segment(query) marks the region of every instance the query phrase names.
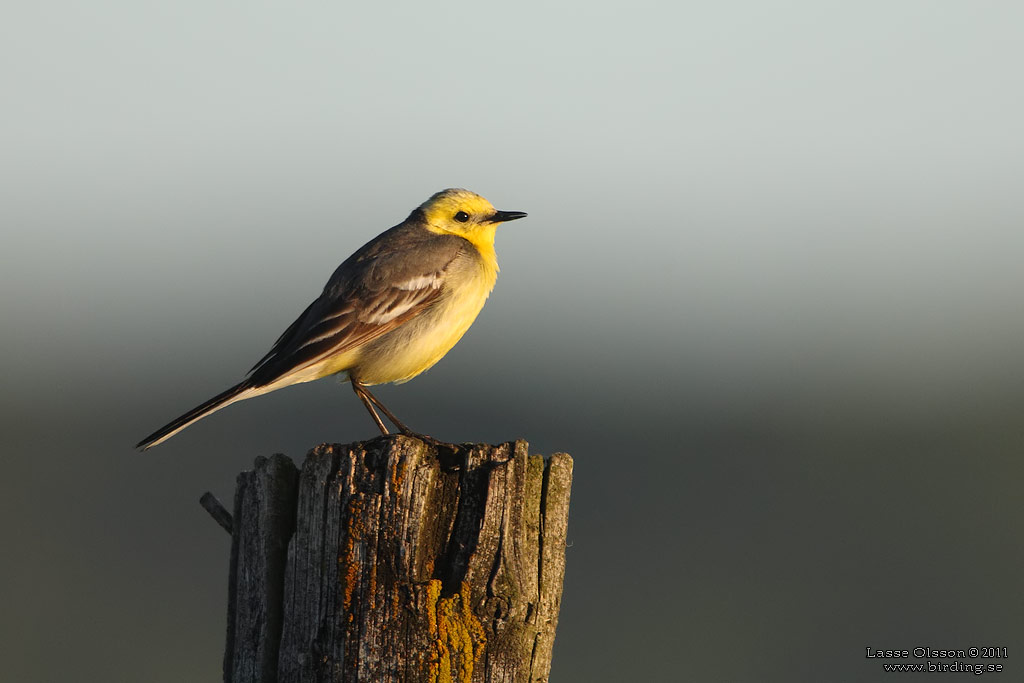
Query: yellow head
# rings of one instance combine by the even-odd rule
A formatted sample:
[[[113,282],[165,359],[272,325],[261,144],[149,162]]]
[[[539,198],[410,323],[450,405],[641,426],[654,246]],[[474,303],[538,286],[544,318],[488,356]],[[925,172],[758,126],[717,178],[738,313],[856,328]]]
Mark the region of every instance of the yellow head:
[[[479,195],[464,189],[450,188],[436,193],[418,208],[428,229],[434,232],[458,235],[478,246],[493,245],[496,227],[500,223],[518,219],[527,216],[525,212],[511,211],[497,211],[489,201]]]

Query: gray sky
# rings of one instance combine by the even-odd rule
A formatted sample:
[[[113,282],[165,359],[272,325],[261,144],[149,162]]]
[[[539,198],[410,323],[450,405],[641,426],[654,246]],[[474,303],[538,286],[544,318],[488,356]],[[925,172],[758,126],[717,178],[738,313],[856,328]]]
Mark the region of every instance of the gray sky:
[[[822,346],[845,358],[889,345],[933,347],[943,364],[984,340],[987,356],[1014,353],[1022,336],[1019,259],[1024,241],[1016,179],[1023,175],[1017,10],[962,3],[742,3],[481,7],[476,5],[286,8],[180,4],[160,9],[133,4],[19,8],[3,30],[6,100],[2,130],[3,221],[11,231],[0,272],[5,313],[102,346],[115,318],[136,320],[117,334],[134,347],[148,326],[193,326],[195,318],[281,310],[266,323],[275,329],[316,292],[337,261],[441,186],[470,186],[502,206],[530,210],[534,220],[500,236],[504,289],[521,303],[503,313],[554,327],[568,312],[600,325],[604,339],[643,336],[651,345],[681,335],[695,348],[737,344],[739,357],[779,346]],[[51,354],[28,323],[10,330],[19,352]],[[272,331],[247,352],[258,356]]]

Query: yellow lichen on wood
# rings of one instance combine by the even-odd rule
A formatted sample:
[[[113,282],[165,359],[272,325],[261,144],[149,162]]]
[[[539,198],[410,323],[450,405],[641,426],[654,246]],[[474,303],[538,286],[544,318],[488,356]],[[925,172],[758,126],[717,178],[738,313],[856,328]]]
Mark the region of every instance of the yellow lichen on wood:
[[[427,584],[427,622],[431,643],[431,651],[428,663],[428,682],[433,683],[470,683],[476,660],[482,652],[486,643],[486,633],[481,623],[472,612],[469,602],[470,586],[463,581],[461,591],[448,598],[441,598],[441,581],[434,579]]]

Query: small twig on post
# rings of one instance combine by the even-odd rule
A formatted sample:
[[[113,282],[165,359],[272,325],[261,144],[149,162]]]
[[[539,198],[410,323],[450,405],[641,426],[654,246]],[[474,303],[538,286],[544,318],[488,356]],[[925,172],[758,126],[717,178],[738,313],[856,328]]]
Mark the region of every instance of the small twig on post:
[[[200,504],[222,528],[230,534],[233,532],[233,521],[232,516],[212,492],[207,491],[200,499]]]

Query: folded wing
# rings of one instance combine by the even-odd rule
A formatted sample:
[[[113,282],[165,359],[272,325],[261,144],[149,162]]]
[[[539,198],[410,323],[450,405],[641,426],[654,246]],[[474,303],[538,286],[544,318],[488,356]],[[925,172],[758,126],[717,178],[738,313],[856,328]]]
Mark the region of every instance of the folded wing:
[[[431,236],[430,241],[418,239],[414,249],[373,252],[373,241],[339,267],[321,294],[281,336],[270,351],[250,372],[249,383],[255,387],[266,386],[298,373],[331,357],[361,346],[383,335],[424,312],[442,296],[448,268],[456,258],[467,256],[465,240],[450,236]]]

